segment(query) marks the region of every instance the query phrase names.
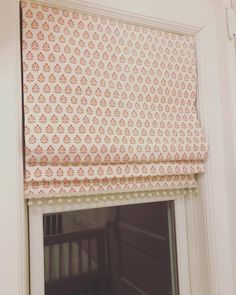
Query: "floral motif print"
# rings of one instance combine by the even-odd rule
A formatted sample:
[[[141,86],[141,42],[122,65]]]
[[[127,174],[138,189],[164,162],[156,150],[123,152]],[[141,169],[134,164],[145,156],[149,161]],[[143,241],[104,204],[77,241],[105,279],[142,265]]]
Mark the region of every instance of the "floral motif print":
[[[203,161],[207,156],[207,145],[197,118],[196,99],[196,67],[194,37],[178,35],[102,17],[81,13],[77,10],[69,10],[51,7],[28,2],[22,2],[22,33],[25,127],[25,179],[26,197],[90,192],[100,190],[108,192],[121,189],[130,189],[195,186],[194,174],[203,172]]]

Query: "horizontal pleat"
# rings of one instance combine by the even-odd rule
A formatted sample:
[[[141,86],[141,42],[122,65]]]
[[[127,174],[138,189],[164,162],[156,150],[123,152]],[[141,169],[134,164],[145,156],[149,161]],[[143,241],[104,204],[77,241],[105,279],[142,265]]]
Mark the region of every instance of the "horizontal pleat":
[[[25,182],[25,194],[26,198],[39,198],[56,197],[77,196],[89,194],[127,192],[152,190],[186,188],[190,188],[197,187],[197,183],[193,174],[188,175],[178,175],[166,176],[122,178],[104,179],[99,180],[69,181],[54,181],[50,182],[46,181],[38,182]]]
[[[49,181],[62,181],[66,180],[69,181],[80,180],[90,179],[88,180],[99,179],[104,179],[121,178],[128,177],[126,178],[138,177],[157,176],[178,175],[195,174],[204,172],[204,167],[202,161],[180,161],[178,162],[164,162],[160,163],[138,164],[128,163],[113,165],[77,165],[79,166],[71,165],[58,165],[54,166],[50,165],[44,165],[32,164],[26,166],[26,181]]]

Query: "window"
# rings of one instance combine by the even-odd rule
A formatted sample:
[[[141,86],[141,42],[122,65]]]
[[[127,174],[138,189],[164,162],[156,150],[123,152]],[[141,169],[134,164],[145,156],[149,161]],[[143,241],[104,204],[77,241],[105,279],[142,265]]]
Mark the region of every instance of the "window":
[[[176,264],[176,258],[175,235],[173,202],[157,202],[149,203],[119,206],[49,214],[43,215],[44,227],[44,267],[45,295],[71,295],[75,294],[86,295],[113,295],[146,294],[153,295],[157,294],[157,289],[159,295],[178,294],[178,284]]]

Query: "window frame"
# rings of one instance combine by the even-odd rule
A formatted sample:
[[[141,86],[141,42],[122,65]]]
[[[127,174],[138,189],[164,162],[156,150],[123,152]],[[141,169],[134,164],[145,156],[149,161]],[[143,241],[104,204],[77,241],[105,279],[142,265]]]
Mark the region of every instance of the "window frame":
[[[29,228],[30,250],[30,287],[31,295],[44,295],[44,286],[45,282],[44,277],[44,254],[43,231],[43,215],[46,214],[61,212],[65,212],[114,206],[155,202],[173,201],[174,205],[175,230],[176,238],[177,266],[178,276],[179,294],[184,295],[190,295],[190,288],[189,250],[188,243],[186,209],[185,198],[194,198],[194,196],[186,196],[183,194],[170,195],[153,197],[148,196],[148,192],[142,198],[142,200],[110,200],[108,194],[105,201],[102,196],[98,197],[101,201],[93,202],[94,201],[89,202],[87,198],[83,198],[80,203],[66,203],[61,204],[57,203],[49,204],[47,202],[40,205],[34,205],[29,207]]]

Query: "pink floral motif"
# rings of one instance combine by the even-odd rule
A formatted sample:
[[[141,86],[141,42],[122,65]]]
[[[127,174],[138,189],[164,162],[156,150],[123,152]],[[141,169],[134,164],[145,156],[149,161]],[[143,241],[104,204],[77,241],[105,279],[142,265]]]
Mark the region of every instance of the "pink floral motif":
[[[22,2],[23,52],[25,131],[25,184],[27,197],[39,195],[81,193],[89,191],[115,191],[121,189],[128,189],[195,186],[194,174],[203,172],[203,160],[207,158],[207,144],[202,132],[197,116],[196,101],[196,66],[194,38],[161,31],[93,15],[27,2]]]

